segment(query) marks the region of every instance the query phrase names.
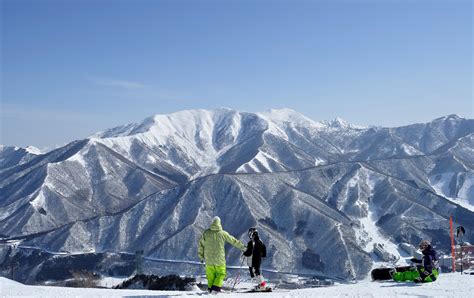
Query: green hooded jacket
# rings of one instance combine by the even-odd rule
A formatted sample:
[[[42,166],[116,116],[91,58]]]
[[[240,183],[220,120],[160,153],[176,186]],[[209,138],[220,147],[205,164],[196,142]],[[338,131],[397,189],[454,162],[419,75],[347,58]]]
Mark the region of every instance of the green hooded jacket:
[[[243,243],[232,236],[227,232],[223,230],[221,224],[220,220],[217,216],[212,223],[209,229],[205,230],[199,241],[198,248],[198,255],[201,261],[205,260],[206,265],[217,266],[226,265],[225,252],[225,243],[227,242],[239,249],[243,251],[245,247]]]

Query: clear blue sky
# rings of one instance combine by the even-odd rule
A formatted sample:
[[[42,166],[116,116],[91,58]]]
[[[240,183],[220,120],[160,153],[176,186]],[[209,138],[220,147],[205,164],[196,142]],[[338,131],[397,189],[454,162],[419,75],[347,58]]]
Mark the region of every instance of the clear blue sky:
[[[440,116],[454,113],[473,119],[472,2],[459,0],[315,1],[177,1],[1,0],[1,144],[23,146],[54,147],[108,128],[141,120],[149,116],[186,109],[227,107],[243,111],[256,112],[285,107],[299,111],[315,120],[342,118],[354,124],[367,125],[398,126],[416,122],[425,122]]]

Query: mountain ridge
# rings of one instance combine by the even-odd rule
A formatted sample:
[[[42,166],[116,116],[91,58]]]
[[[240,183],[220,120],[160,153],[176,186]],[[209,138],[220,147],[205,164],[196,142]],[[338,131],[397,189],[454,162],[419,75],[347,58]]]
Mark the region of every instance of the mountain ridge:
[[[470,153],[474,148],[474,120],[451,115],[423,124],[415,124],[397,128],[355,127],[338,119],[336,125],[314,121],[295,111],[286,109],[257,114],[220,109],[214,111],[194,110],[150,117],[139,123],[116,127],[28,159],[17,158],[17,165],[0,168],[0,246],[14,240],[27,245],[55,251],[129,251],[143,249],[147,257],[193,260],[199,235],[214,215],[221,216],[224,226],[233,234],[243,238],[249,226],[257,226],[268,241],[270,267],[285,272],[311,272],[345,279],[362,278],[377,259],[367,246],[368,239],[361,239],[362,221],[370,217],[389,243],[414,243],[428,237],[441,251],[449,249],[447,225],[451,214],[469,230],[465,238],[473,242],[474,185],[474,158]],[[332,253],[342,260],[337,264],[330,263]],[[6,155],[2,149],[0,160],[16,160]],[[230,250],[229,258],[239,258],[234,250]]]

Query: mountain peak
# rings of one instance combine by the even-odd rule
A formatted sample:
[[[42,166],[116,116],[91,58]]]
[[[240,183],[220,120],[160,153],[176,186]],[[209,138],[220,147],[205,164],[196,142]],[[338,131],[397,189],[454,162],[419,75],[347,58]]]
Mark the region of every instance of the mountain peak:
[[[457,114],[452,114],[448,115],[441,117],[435,119],[434,121],[442,121],[459,120],[464,119],[463,117]]]
[[[271,109],[262,113],[258,113],[258,115],[262,116],[270,120],[280,122],[287,122],[294,123],[301,126],[308,125],[319,127],[324,127],[321,123],[313,120],[298,112],[292,109],[286,108],[282,108],[280,109]]]
[[[354,125],[339,117],[334,118],[336,119],[323,121],[323,124],[332,128],[341,129],[361,129],[365,128],[365,127]]]
[[[39,148],[32,146],[27,146],[25,149],[27,152],[32,154],[39,155],[43,153]]]
[[[282,120],[288,120],[292,118],[298,118],[302,117],[306,118],[305,116],[298,112],[292,109],[286,108],[282,108],[280,109],[271,109],[266,111],[262,113],[261,114],[265,115],[273,119]]]
[[[336,117],[335,119],[331,121],[331,125],[333,126],[342,128],[346,128],[351,126],[351,124],[345,120],[339,117]]]
[[[238,113],[237,111],[224,107],[211,110],[201,109],[193,109],[183,110],[167,114],[156,114],[147,118],[140,122],[127,124],[125,125],[115,127],[92,135],[93,138],[105,138],[124,137],[147,132],[156,127],[164,133],[168,130],[179,127],[183,129],[193,125],[198,122],[204,122],[209,119],[229,116]]]
[[[0,145],[0,151],[4,151],[8,150],[15,151],[21,151],[26,152],[30,154],[39,155],[44,153],[40,150],[40,149],[33,146],[28,146],[25,148],[14,146],[10,146]]]

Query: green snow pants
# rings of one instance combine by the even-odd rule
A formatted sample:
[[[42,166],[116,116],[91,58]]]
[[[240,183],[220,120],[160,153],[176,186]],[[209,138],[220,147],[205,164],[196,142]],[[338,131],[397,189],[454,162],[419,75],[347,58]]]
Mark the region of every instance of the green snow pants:
[[[414,269],[413,270],[409,270],[404,272],[397,272],[393,275],[393,279],[396,281],[414,281],[418,278],[420,277],[420,273],[418,270]],[[433,269],[432,271],[432,275],[437,279],[439,273],[437,269]],[[431,282],[434,280],[429,276],[425,278],[424,282]],[[419,270],[423,270],[422,268]]]
[[[224,282],[224,280],[226,276],[226,265],[217,266],[207,265],[206,266],[206,275],[208,283],[208,289],[214,288],[213,289],[213,290],[217,287],[219,291]]]

